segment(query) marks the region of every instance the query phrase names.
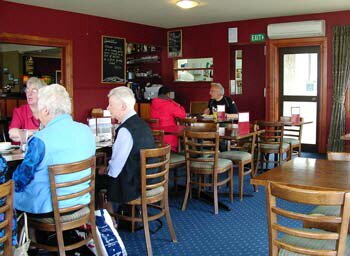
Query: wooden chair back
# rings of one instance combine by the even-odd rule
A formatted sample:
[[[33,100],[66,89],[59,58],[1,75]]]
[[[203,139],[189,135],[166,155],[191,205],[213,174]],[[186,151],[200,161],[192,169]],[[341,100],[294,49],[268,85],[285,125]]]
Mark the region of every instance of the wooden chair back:
[[[156,147],[162,147],[164,144],[164,130],[152,130],[152,134],[156,145]]]
[[[170,162],[170,146],[166,144],[166,146],[154,149],[144,149],[140,150],[141,162],[141,200],[147,200],[147,201],[151,200],[147,195],[148,191],[162,187],[164,188],[164,194],[167,194],[168,188],[169,160]],[[163,193],[162,196],[163,199]]]
[[[191,163],[213,163],[213,175],[217,171],[217,167],[219,148],[219,134],[216,132],[185,130],[185,151],[186,161],[189,169]]]
[[[3,255],[7,256],[11,256],[12,254],[12,229],[13,207],[13,182],[14,181],[10,180],[9,181],[5,183],[0,185],[0,199],[1,197],[0,206],[0,216],[3,216],[3,220],[0,223],[0,230],[3,235],[0,239],[0,243],[4,243],[4,253]]]
[[[268,196],[267,204],[268,208],[268,217],[270,240],[270,255],[277,256],[281,249],[305,255],[344,255],[345,251],[350,212],[350,193],[346,193],[341,191],[327,191],[306,189],[293,187],[276,183],[270,183],[267,190]],[[277,198],[296,203],[315,205],[340,206],[341,210],[340,216],[320,216],[310,215],[298,212],[285,208],[281,202],[277,202]],[[280,216],[302,222],[307,221],[314,223],[337,223],[339,228],[337,233],[314,232],[316,230],[298,228],[286,226],[286,222],[281,222]],[[334,249],[315,249],[303,247],[290,242],[293,239],[285,240],[278,235],[279,232],[289,236],[301,238],[325,240],[336,240],[336,245]]]
[[[37,244],[33,244],[38,247],[46,249],[50,251],[59,251],[59,254],[64,256],[66,250],[70,250],[75,249],[89,242],[92,238],[94,239],[97,252],[100,252],[99,244],[96,232],[95,215],[95,176],[96,162],[95,155],[85,160],[72,163],[55,165],[49,166],[49,170],[50,186],[52,201],[54,216],[54,222],[47,224],[29,220],[29,225],[33,225],[33,227],[42,230],[57,232],[58,247]],[[67,230],[74,229],[88,223],[91,225],[91,233],[83,240],[76,243],[65,246],[64,244],[62,231]],[[68,207],[60,208],[59,206],[61,201],[78,199],[83,196],[90,196],[90,201],[87,205],[79,204]],[[68,213],[68,214],[82,210],[86,207],[88,207],[88,213],[85,214],[77,219],[68,221],[63,221],[63,215]],[[82,185],[82,188],[74,193],[68,194],[64,192],[66,188]],[[76,180],[71,180],[68,175],[81,172],[80,178]]]
[[[207,107],[208,109],[208,102],[206,101],[191,101],[190,104],[190,114],[203,114],[204,111]]]
[[[350,161],[350,153],[346,152],[332,152],[328,151],[327,154],[327,159],[333,161]]]
[[[192,124],[197,122],[198,121],[194,118],[176,118],[177,125],[187,126],[191,126]]]
[[[155,119],[149,118],[151,119],[144,119],[144,120],[151,128],[159,126],[159,119]]]
[[[264,130],[264,132],[262,133],[258,133],[258,142],[259,140],[258,147],[259,147],[263,144],[275,145],[279,146],[277,150],[272,150],[271,149],[271,153],[274,153],[273,151],[276,153],[282,153],[283,138],[284,132],[284,126],[282,122],[257,121],[256,123],[258,128],[258,130]]]
[[[304,120],[301,116],[300,119],[301,124],[299,125],[285,125],[284,128],[284,137],[296,139],[298,140],[301,145],[302,130],[303,126],[302,123]],[[281,122],[285,121],[290,122],[292,121],[291,117],[287,116],[283,116],[279,118]]]

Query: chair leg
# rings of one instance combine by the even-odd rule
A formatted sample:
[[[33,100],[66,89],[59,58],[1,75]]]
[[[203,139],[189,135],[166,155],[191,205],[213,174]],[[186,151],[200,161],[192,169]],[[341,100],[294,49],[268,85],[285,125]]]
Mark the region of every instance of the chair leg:
[[[191,187],[190,182],[190,172],[189,167],[187,167],[186,174],[186,190],[183,203],[182,206],[182,211],[184,211],[186,209],[187,205],[187,203]]]
[[[257,159],[257,163],[255,167],[255,175],[256,177],[258,173],[259,161],[260,163],[260,167],[262,163],[261,162],[261,158],[260,160],[261,155],[260,150],[258,150]]]
[[[230,180],[229,181],[229,188],[230,198],[230,202],[233,203],[233,166],[231,166],[229,173]]]
[[[256,174],[254,171],[255,169],[254,164],[254,160],[253,158],[250,164],[251,164],[251,173],[250,171],[251,178],[255,178]],[[254,192],[258,192],[258,187],[257,185],[253,185],[254,191]]]
[[[172,241],[176,243],[177,241],[176,235],[174,230],[171,217],[169,208],[168,195],[165,195],[164,202],[164,207],[166,218],[168,225],[169,230],[172,240]]]
[[[57,228],[57,224],[56,227],[56,232],[58,245],[59,253],[60,256],[64,256],[66,255],[64,245],[63,235],[62,230],[61,228]]]
[[[131,227],[131,232],[134,233],[135,229],[135,205],[132,205],[131,212],[131,220],[132,218],[131,223],[132,226]]]
[[[244,166],[242,161],[241,160],[238,164],[239,178],[239,193],[240,201],[244,200],[243,199],[243,193],[244,177]]]
[[[201,184],[202,182],[202,177],[199,173],[198,175],[198,179],[199,185],[198,186],[197,197],[200,198],[201,189],[202,189],[200,182]]]
[[[214,197],[214,213],[217,214],[218,214],[218,189],[217,180],[218,178],[216,173],[214,176],[213,183],[213,187],[214,191],[213,189]]]
[[[153,255],[152,251],[152,247],[150,237],[149,227],[148,218],[147,208],[147,204],[143,203],[142,204],[142,216],[144,228],[145,240],[146,240],[147,254],[149,256]]]

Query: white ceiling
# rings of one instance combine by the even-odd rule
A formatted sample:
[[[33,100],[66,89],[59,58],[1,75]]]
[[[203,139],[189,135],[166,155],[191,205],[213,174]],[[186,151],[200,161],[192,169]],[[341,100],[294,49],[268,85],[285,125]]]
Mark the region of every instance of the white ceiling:
[[[200,4],[198,7],[188,10],[181,9],[174,4],[179,0],[31,0],[8,0],[8,1],[62,10],[87,14],[149,25],[166,28],[170,28],[229,21],[234,21],[261,18],[326,12],[344,10],[350,10],[350,0],[199,0]]]

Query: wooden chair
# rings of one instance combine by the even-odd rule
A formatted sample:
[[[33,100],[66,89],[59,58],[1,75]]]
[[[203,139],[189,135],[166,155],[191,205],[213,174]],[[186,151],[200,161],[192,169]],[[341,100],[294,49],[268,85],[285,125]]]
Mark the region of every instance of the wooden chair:
[[[48,251],[58,251],[60,256],[64,256],[66,255],[65,251],[73,250],[86,244],[93,238],[98,254],[101,254],[99,242],[96,231],[95,216],[95,201],[95,156],[82,161],[72,163],[49,166],[50,187],[54,214],[54,218],[28,218],[28,226],[36,229],[45,231],[56,232],[57,236],[58,247],[32,242],[35,247],[44,249]],[[66,246],[64,244],[63,235],[63,231],[75,229],[85,224],[90,224],[91,228],[89,233],[85,239],[76,243]],[[60,201],[71,199],[75,199],[88,194],[90,197],[90,202],[86,205],[80,204],[64,208],[59,208]],[[80,185],[87,182],[89,186],[82,190],[72,194],[62,195],[60,191],[65,188]],[[57,182],[63,178],[66,175],[79,172],[85,172],[89,170],[88,174],[78,180]]]
[[[152,130],[152,133],[156,147],[163,147],[164,143],[164,130]]]
[[[255,178],[254,160],[256,132],[254,128],[254,132],[242,140],[238,141],[240,150],[225,151],[220,153],[219,156],[220,158],[227,159],[231,160],[233,163],[238,165],[239,183],[239,192],[240,200],[243,200],[243,192],[244,180],[244,176],[250,174],[251,178]],[[254,186],[254,191],[256,191],[256,186]],[[251,165],[247,168],[246,165]]]
[[[135,222],[143,222],[147,251],[147,255],[152,255],[152,249],[148,222],[161,218],[165,215],[167,220],[168,225],[171,236],[173,242],[177,242],[176,236],[173,227],[169,209],[168,196],[168,178],[170,154],[170,146],[168,145],[163,147],[154,149],[143,149],[140,151],[141,163],[141,197],[127,203],[129,205],[131,205],[131,216],[116,215],[121,220],[131,221],[132,225],[132,232],[134,232],[135,226]],[[142,209],[142,217],[135,217],[135,206],[137,206],[140,205]],[[153,215],[148,215],[147,207],[151,207],[159,211]]]
[[[261,167],[263,170],[263,164],[266,163],[266,169],[268,169],[268,163],[273,163],[276,167],[277,163],[279,166],[282,162],[284,152],[287,153],[286,161],[290,159],[290,147],[288,143],[284,143],[283,141],[284,127],[283,123],[279,122],[256,121],[259,130],[264,130],[264,133],[258,133],[258,152],[256,169],[255,173],[257,173],[259,162],[261,163]],[[269,159],[270,154],[273,154],[279,158],[271,161]]]
[[[191,126],[192,123],[196,123],[197,121],[197,119],[195,118],[191,118],[188,117],[184,118],[176,118],[176,121],[177,125],[186,126]]]
[[[203,114],[204,111],[207,107],[208,109],[208,102],[206,101],[191,101],[190,104],[190,114]]]
[[[144,119],[144,120],[151,128],[159,126],[159,119],[154,119],[150,118],[148,119]]]
[[[299,157],[301,156],[301,143],[302,131],[303,127],[302,122],[304,121],[303,118],[300,118],[300,123],[302,124],[290,125],[284,125],[284,132],[283,141],[284,143],[288,143],[290,145],[291,155],[291,156],[296,155]],[[279,119],[283,122],[283,121],[292,122],[291,117],[283,116]]]
[[[1,201],[0,206],[0,215],[3,216],[3,220],[0,223],[0,230],[3,234],[3,235],[0,239],[0,244],[4,244],[4,248],[3,255],[5,256],[9,256],[13,255],[12,250],[13,250],[12,245],[12,229],[13,207],[13,181],[11,180],[1,185],[0,186],[0,195]]]
[[[327,159],[333,161],[350,161],[350,153],[346,152],[332,152],[328,151],[327,154]]]
[[[107,189],[105,188],[100,189],[98,185],[99,177],[99,176],[107,175],[108,158],[106,152],[102,152],[98,151],[95,155],[96,159],[96,175],[100,175],[96,176],[95,189],[95,196],[96,194],[98,195],[97,199],[95,203],[95,207],[97,207],[100,209],[106,209],[106,203],[107,199],[106,197],[107,193]]]
[[[269,233],[270,255],[274,256],[281,255],[296,255],[296,253],[304,255],[349,255],[350,251],[350,245],[346,244],[347,236],[350,214],[350,193],[346,193],[341,191],[328,191],[305,189],[288,186],[276,183],[269,183],[267,190],[267,202]],[[338,206],[342,209],[339,216],[313,216],[290,210],[291,206],[286,210],[286,205],[276,200],[278,198],[292,202],[304,204],[309,204],[313,205],[324,204],[330,206]],[[315,223],[332,223],[338,226],[337,232],[329,232],[319,229],[298,228],[286,226],[286,221],[281,221],[281,216],[285,218],[300,221],[307,221]],[[283,233],[283,236],[279,236],[279,233]]]
[[[199,196],[202,188],[213,188],[214,198],[214,213],[218,215],[218,188],[223,185],[228,184],[229,188],[230,201],[233,202],[233,166],[231,161],[226,159],[219,159],[219,136],[217,132],[208,132],[185,130],[185,145],[186,167],[186,172],[187,176],[186,181],[186,189],[185,196],[182,207],[182,211],[186,209],[188,198],[193,185],[199,186],[198,187]],[[219,179],[219,175],[221,178],[225,172],[227,174],[227,178]]]

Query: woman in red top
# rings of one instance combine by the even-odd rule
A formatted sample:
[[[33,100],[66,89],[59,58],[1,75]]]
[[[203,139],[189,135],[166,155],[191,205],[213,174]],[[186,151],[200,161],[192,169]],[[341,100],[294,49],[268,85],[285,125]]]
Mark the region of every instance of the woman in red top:
[[[166,127],[172,126],[176,126],[176,122],[175,118],[186,118],[186,113],[183,107],[179,104],[174,101],[169,97],[170,91],[171,90],[167,87],[164,86],[159,89],[158,98],[153,99],[151,105],[151,118],[158,119],[159,121],[159,127],[166,132]],[[176,135],[164,135],[164,142],[171,145],[171,150],[177,153],[178,141]]]
[[[27,104],[26,104],[14,109],[11,123],[9,127],[9,136],[13,141],[18,142],[22,139],[20,135],[22,129],[28,130],[28,136],[31,136],[34,132],[38,130],[40,125],[40,122],[38,118],[38,105],[37,107],[38,99],[38,90],[46,85],[43,81],[35,77],[31,77],[27,82],[25,92],[26,92]]]

